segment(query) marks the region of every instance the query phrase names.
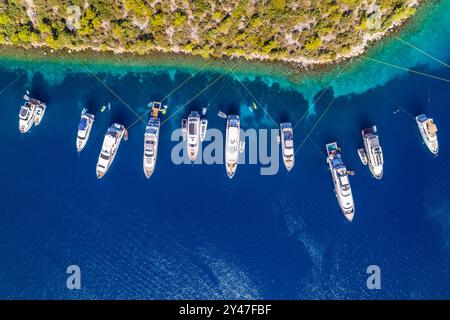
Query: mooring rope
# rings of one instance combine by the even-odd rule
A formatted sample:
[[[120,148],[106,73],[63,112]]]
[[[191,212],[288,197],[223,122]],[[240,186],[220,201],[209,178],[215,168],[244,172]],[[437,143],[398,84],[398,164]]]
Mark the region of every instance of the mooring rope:
[[[430,58],[434,60],[444,66],[448,68],[450,68],[450,65],[449,65],[441,60],[424,51],[410,43],[403,39],[399,37],[396,37],[396,39],[407,45],[421,53]]]

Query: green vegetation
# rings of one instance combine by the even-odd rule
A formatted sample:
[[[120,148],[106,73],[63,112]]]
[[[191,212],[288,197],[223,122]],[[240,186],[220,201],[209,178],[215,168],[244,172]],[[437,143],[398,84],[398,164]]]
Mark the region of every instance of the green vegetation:
[[[242,0],[96,0],[2,0],[0,4],[0,44],[16,45],[28,48],[34,46],[44,46],[54,49],[90,49],[104,51],[131,52],[145,54],[156,50],[171,51],[182,51],[204,57],[240,56],[276,60],[311,61],[328,62],[338,57],[351,55],[355,47],[359,47],[366,40],[415,15],[416,0],[271,0],[264,1]]]

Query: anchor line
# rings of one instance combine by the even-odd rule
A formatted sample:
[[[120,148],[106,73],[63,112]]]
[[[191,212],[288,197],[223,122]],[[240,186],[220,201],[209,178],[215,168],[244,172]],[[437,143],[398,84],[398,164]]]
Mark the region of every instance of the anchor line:
[[[345,118],[344,123],[342,143],[343,147],[345,147],[346,134],[347,130],[348,118],[348,114],[349,102],[348,99],[346,104],[345,111]]]
[[[26,71],[25,71],[16,78],[0,91],[0,95],[1,95],[8,89],[13,85],[27,73]]]
[[[212,62],[210,61],[208,61],[198,70],[194,73],[192,74],[179,85],[168,94],[159,101],[162,102],[166,100],[167,99],[178,90],[183,86],[195,76],[205,69],[207,65],[208,65]],[[143,114],[139,116],[138,115],[138,120],[137,120],[130,125],[127,129],[128,129],[135,125],[138,121],[142,120],[145,124],[144,117],[145,117],[151,112],[149,111],[148,111]]]
[[[86,65],[76,57],[74,56],[73,56],[76,61],[86,69],[91,76],[92,76],[110,92],[124,105],[127,109],[139,118],[139,114],[130,106],[113,90],[103,81]]]
[[[311,135],[312,133],[319,124],[324,117],[328,112],[336,99],[336,97],[333,97],[333,98],[321,115],[310,130],[306,136],[302,141],[300,145],[296,150],[294,154],[295,155],[297,154],[302,147],[306,141]]]
[[[178,90],[188,82],[195,76],[205,69],[207,65],[208,65],[212,62],[210,61],[208,61],[198,70],[194,73],[192,74],[179,85],[168,94],[164,97],[161,100],[161,102],[165,101],[167,99]]]
[[[224,73],[223,73],[207,86],[199,92],[184,104],[180,107],[166,119],[161,123],[161,127],[164,124],[179,112],[182,110],[189,104],[208,89],[230,72],[232,72],[232,68],[233,69],[242,61],[238,61],[237,63],[232,66]]]
[[[316,105],[324,95],[331,87],[334,82],[339,78],[342,73],[344,69],[344,67],[342,67],[339,72],[330,82],[327,86],[325,90],[322,91],[318,98],[314,101],[313,100],[313,105]],[[293,130],[301,123],[308,114],[309,112],[309,110],[307,109],[293,127]]]
[[[401,106],[395,101],[381,90],[380,89],[381,94],[391,102],[398,108],[411,118],[411,119],[415,120],[415,117],[404,108]]]
[[[211,100],[210,99],[207,105],[208,108],[214,100],[215,102],[215,100],[222,91],[225,86],[225,84],[222,84],[222,85],[216,93]]]
[[[180,107],[166,119],[162,122],[161,121],[161,126],[169,120],[175,115],[182,110],[190,103],[198,97],[226,75],[242,61],[238,61],[233,65],[225,72],[223,73],[212,82],[210,83],[204,88],[190,99],[184,104]],[[145,123],[143,119],[146,116],[150,113],[150,111],[146,111],[143,115],[139,116],[139,118],[126,128],[128,130],[141,120]]]
[[[362,59],[364,59],[378,63],[384,65],[399,69],[405,71],[415,74],[442,81],[449,83],[450,83],[450,79],[448,79],[422,72],[393,64],[387,62],[372,58],[361,56]]]
[[[321,160],[323,156],[323,153],[316,143],[315,142],[310,136],[308,139],[318,152],[320,156]]]
[[[396,37],[396,39],[416,50],[426,56],[430,58],[444,66],[448,68],[450,68],[450,65],[449,65],[441,60],[422,50],[416,46],[399,37]]]
[[[278,124],[269,113],[259,102],[253,94],[241,80],[232,72],[235,77],[238,81],[244,88],[248,93],[254,100],[257,105],[262,108],[264,112],[270,119],[275,125],[278,129],[279,127],[279,125]]]

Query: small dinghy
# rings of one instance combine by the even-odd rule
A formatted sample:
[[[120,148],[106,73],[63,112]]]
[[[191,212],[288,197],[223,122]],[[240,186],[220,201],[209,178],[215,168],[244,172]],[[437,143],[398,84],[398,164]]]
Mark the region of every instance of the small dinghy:
[[[217,115],[221,118],[226,119],[227,119],[227,116],[224,112],[220,111],[219,111]]]
[[[362,163],[364,164],[362,165],[367,165],[368,163],[367,155],[366,154],[364,148],[360,148],[359,150],[358,148],[358,154]]]
[[[200,128],[200,138],[201,142],[203,142],[206,136],[207,130],[208,120],[206,118],[202,118],[204,119],[201,119]]]
[[[187,140],[186,139],[187,133],[187,119],[185,118],[184,119],[183,118],[181,122],[181,126],[183,141]]]

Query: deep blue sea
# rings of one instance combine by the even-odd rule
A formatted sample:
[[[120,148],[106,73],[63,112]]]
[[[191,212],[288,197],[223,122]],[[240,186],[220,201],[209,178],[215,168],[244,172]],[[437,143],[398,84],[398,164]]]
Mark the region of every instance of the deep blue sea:
[[[261,77],[225,75],[170,119],[171,115],[221,74],[206,71],[193,75],[187,70],[122,70],[94,69],[96,77],[72,64],[36,63],[4,60],[0,65],[0,132],[2,148],[0,167],[2,186],[0,196],[0,299],[298,299],[397,299],[450,298],[450,95],[450,69],[394,39],[371,51],[373,57],[441,78],[432,78],[364,60],[354,61],[331,87],[311,87],[333,77],[335,70],[321,80],[311,79],[296,86]],[[283,166],[276,176],[260,176],[260,165],[240,165],[234,178],[229,180],[223,165],[174,165],[171,160],[171,134],[187,111],[209,105],[209,127],[224,131],[225,121],[215,116],[218,110],[241,113],[241,128],[276,128],[263,109],[277,122],[288,120],[296,123],[307,110],[311,112],[294,131],[296,148],[302,143],[294,169],[288,174]],[[143,174],[142,163],[144,122],[140,122],[130,128],[128,141],[122,143],[117,157],[105,178],[96,180],[95,166],[106,128],[115,120],[129,127],[137,117],[124,106],[123,101],[141,115],[149,101],[161,99],[185,81],[184,85],[165,101],[169,107],[161,133],[157,169],[148,181]],[[420,28],[412,26],[402,36],[446,63],[450,63],[449,26],[435,27],[444,20],[450,2],[444,1],[423,20]],[[325,144],[336,140],[342,149],[344,162],[357,173],[351,180],[356,209],[355,221],[348,223],[338,208],[326,159]],[[356,150],[362,145],[360,129],[376,124],[385,156],[384,177],[379,181],[372,178],[367,168],[360,163]],[[43,123],[23,136],[17,129],[19,107],[26,90],[49,105]],[[439,130],[440,154],[436,159],[423,144],[413,116],[424,112],[434,118]],[[84,105],[97,115],[87,147],[78,155],[74,146],[80,113]],[[66,267],[75,264],[81,268],[81,290],[68,290]],[[368,290],[366,268],[377,264],[381,270],[381,290]],[[256,97],[261,107],[252,114],[247,109]],[[112,108],[102,113],[99,107],[109,102]],[[334,98],[334,103],[319,123],[320,117]],[[322,96],[315,105],[310,102]]]

